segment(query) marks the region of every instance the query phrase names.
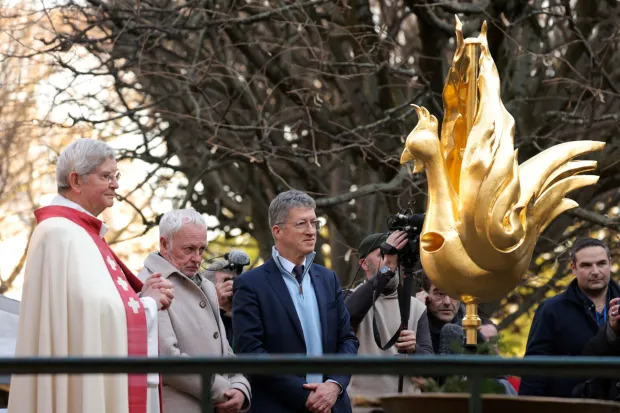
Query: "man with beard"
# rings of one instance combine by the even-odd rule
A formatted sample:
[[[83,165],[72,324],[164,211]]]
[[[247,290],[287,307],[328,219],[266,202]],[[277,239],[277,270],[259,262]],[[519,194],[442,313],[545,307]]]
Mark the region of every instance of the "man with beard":
[[[559,356],[580,355],[587,342],[594,337],[607,322],[610,303],[614,298],[620,297],[620,289],[617,283],[610,279],[611,267],[611,258],[609,248],[600,240],[588,238],[576,240],[571,252],[571,269],[575,278],[564,292],[542,302],[538,307],[534,316],[528,338],[525,356],[536,355],[555,355]],[[557,397],[571,397],[573,387],[582,380],[576,378],[555,378],[527,377],[522,380],[519,395],[527,395]]]
[[[397,290],[399,278],[395,272],[397,268],[397,254],[383,254],[380,247],[384,242],[400,251],[408,242],[406,232],[396,231],[389,235],[380,233],[370,235],[362,241],[358,250],[360,266],[366,274],[367,281],[357,287],[346,296],[345,303],[351,317],[351,323],[361,344],[357,354],[381,356],[395,356],[398,352],[408,354],[433,354],[424,304],[412,297],[409,320],[409,328],[402,330],[394,346],[382,350],[375,341],[373,323],[374,319],[382,347],[398,331],[401,321]],[[380,376],[354,375],[349,386],[349,396],[361,395],[369,397],[390,393],[395,393],[398,389],[398,376],[384,375]],[[414,391],[410,380],[404,380],[403,389],[404,393]]]

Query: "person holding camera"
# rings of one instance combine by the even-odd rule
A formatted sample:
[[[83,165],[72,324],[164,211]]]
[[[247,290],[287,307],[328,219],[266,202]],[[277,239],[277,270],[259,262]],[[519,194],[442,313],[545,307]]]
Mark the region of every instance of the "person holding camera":
[[[390,234],[378,233],[367,236],[361,243],[358,249],[360,266],[364,271],[368,280],[349,292],[345,300],[345,304],[350,314],[352,325],[360,342],[358,354],[367,355],[393,356],[399,353],[410,354],[433,354],[425,305],[411,296],[411,302],[408,328],[401,330],[394,345],[384,350],[380,348],[400,329],[401,319],[397,290],[399,283],[399,277],[396,273],[398,262],[397,251],[403,249],[408,243],[407,232],[395,231]],[[354,375],[351,380],[349,391],[350,396],[362,395],[366,397],[397,392],[399,376],[376,376]],[[409,379],[403,381],[403,392],[413,392],[413,387]],[[379,344],[375,338],[375,330],[378,334]]]
[[[244,251],[233,250],[224,255],[224,259],[216,260],[210,264],[204,274],[208,280],[214,284],[217,294],[220,315],[226,331],[226,335],[230,345],[234,350],[233,341],[232,314],[233,280],[243,272],[243,267],[249,265],[250,261],[249,257]]]

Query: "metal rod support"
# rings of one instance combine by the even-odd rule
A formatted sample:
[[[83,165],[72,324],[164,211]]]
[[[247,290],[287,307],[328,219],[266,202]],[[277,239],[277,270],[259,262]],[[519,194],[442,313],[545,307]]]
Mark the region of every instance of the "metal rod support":
[[[470,389],[470,394],[468,406],[468,413],[482,413],[482,399],[481,392],[482,388],[481,383],[482,378],[477,375],[472,375],[468,377]]]
[[[139,374],[152,373],[175,374],[196,374],[201,375],[205,372],[252,374],[289,374],[312,373],[335,374],[339,373],[354,374],[402,374],[408,376],[459,375],[478,375],[482,377],[493,377],[499,375],[558,377],[617,377],[620,370],[620,357],[546,356],[534,356],[522,358],[505,358],[497,356],[471,355],[445,356],[426,356],[406,358],[396,357],[345,356],[325,355],[321,357],[308,357],[301,355],[256,356],[241,355],[236,357],[222,357],[98,358],[0,358],[0,375],[15,374],[90,374],[98,373],[115,374],[122,373]]]
[[[202,413],[213,413],[213,406],[211,388],[212,374],[208,372],[201,375],[201,384],[202,388],[201,393]]]

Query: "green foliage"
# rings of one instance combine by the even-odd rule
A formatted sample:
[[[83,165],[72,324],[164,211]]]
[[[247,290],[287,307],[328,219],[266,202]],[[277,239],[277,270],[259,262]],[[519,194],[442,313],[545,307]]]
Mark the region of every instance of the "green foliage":
[[[221,232],[216,238],[208,243],[208,248],[205,254],[203,264],[204,270],[208,266],[211,260],[216,259],[233,250],[241,250],[248,254],[251,263],[250,267],[254,267],[257,263],[259,258],[259,249],[257,240],[246,234],[242,234],[238,236],[230,237],[226,237],[225,233]]]
[[[468,378],[464,376],[456,375],[446,377],[445,381],[440,386],[434,378],[429,378],[422,380],[421,387],[423,392],[461,393],[470,391],[470,384]],[[479,343],[475,350],[464,349],[458,342],[453,342],[451,348],[455,354],[472,354],[494,356],[498,355],[498,338],[492,338],[487,342]],[[484,394],[505,394],[505,389],[503,385],[491,378],[484,378],[481,382],[481,392]]]
[[[430,388],[424,392],[430,391],[448,393],[465,393],[470,391],[470,384],[467,377],[459,376],[449,376],[442,386],[438,386],[434,379],[427,379],[432,382],[433,382],[435,387],[431,384]],[[506,392],[504,386],[495,380],[486,378],[481,381],[481,394],[505,394]]]

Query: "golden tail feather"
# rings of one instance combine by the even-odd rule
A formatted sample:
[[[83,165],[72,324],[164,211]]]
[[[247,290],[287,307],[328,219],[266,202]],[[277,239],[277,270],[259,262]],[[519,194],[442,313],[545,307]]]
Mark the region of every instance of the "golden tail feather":
[[[599,178],[598,176],[590,175],[578,175],[565,178],[555,183],[545,190],[536,200],[531,212],[531,222],[538,226],[546,222],[549,222],[557,217],[562,211],[557,208],[562,205],[562,200],[567,193],[582,187],[596,184]]]

